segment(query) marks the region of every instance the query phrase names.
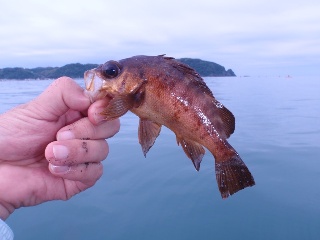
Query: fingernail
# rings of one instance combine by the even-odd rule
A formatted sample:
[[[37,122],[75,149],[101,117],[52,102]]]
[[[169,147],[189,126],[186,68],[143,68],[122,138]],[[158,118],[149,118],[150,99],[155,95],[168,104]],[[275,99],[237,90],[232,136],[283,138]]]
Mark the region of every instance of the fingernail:
[[[54,173],[60,173],[58,174],[67,173],[69,172],[71,167],[69,166],[58,166],[50,164],[49,165],[50,170]]]
[[[100,123],[105,120],[105,116],[100,113],[96,113],[95,112],[94,117],[96,123]]]
[[[58,133],[57,136],[57,140],[66,140],[75,139],[75,136],[73,132],[69,130],[65,131],[63,131]]]
[[[53,154],[56,160],[63,160],[67,158],[69,154],[69,151],[67,147],[62,145],[54,145],[53,148]]]

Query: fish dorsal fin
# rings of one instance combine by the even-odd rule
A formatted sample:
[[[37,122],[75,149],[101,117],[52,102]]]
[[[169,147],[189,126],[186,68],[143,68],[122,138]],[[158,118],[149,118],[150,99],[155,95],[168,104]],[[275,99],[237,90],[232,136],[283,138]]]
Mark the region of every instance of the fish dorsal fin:
[[[176,136],[178,145],[181,145],[185,153],[192,161],[196,170],[199,171],[200,167],[200,164],[205,153],[204,147],[196,142],[189,140],[184,139],[180,137]]]
[[[201,77],[199,73],[197,73],[194,69],[187,65],[171,57],[164,57],[172,67],[176,69],[182,74],[185,76],[185,80],[191,82],[197,88],[202,92],[207,94],[213,97],[213,95],[211,91],[207,86],[205,82]]]
[[[223,134],[221,133],[225,134],[226,138],[229,138],[232,133],[233,135],[235,128],[235,118],[233,114],[224,106],[219,102],[217,101],[215,101],[215,107],[216,107],[215,111],[219,118],[220,119],[222,128],[220,133]],[[219,132],[219,129],[218,130]]]
[[[203,80],[200,76],[194,69],[187,65],[176,60],[174,61],[172,61],[172,66],[176,68],[177,69],[178,69],[186,74],[188,74],[196,78],[196,80],[203,82]],[[171,60],[173,60],[172,58]]]
[[[145,119],[141,119],[140,117],[139,124],[138,134],[139,142],[140,144],[145,157],[150,148],[152,147],[157,137],[159,136],[161,128],[161,125],[152,121]]]

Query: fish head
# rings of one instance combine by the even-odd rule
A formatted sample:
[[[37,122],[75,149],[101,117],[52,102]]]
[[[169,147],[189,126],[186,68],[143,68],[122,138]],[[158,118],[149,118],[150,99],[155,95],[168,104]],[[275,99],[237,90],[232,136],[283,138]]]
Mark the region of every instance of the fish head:
[[[146,79],[142,77],[141,72],[145,69],[139,65],[131,63],[135,61],[132,59],[123,59],[125,60],[116,61],[112,60],[100,65],[96,68],[89,70],[84,73],[85,86],[85,90],[86,94],[90,97],[91,102],[107,97],[112,98],[117,95],[126,94],[131,93],[137,89],[137,87],[142,85],[141,83],[146,81]]]
[[[109,95],[114,95],[117,91],[117,78],[121,71],[121,67],[119,63],[115,61],[109,61],[100,65],[96,68],[89,70],[84,73],[85,86],[85,90],[86,94],[90,97],[91,103],[98,99],[100,99]]]

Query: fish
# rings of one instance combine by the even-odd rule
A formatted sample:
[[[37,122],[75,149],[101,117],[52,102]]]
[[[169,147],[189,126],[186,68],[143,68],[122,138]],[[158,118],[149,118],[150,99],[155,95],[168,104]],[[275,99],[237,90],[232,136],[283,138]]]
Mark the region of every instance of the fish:
[[[200,165],[206,149],[210,151],[215,160],[215,173],[219,191],[223,199],[245,188],[255,185],[254,178],[237,152],[226,140],[235,132],[235,117],[224,105],[217,100],[200,75],[191,67],[165,55],[151,56],[139,55],[117,61],[111,60],[85,72],[84,76],[86,92],[93,103],[96,99],[110,98],[109,102],[102,113],[107,121],[118,118],[130,111],[139,117],[138,137],[144,156],[154,144],[160,133],[161,127],[165,126],[175,133],[177,144],[181,145],[186,155],[192,162],[196,170],[200,171]]]

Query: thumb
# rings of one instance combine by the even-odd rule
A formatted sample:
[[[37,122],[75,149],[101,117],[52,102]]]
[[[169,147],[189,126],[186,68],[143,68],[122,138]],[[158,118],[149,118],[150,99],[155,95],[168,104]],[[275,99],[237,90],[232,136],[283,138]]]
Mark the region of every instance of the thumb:
[[[84,111],[88,109],[90,105],[90,99],[84,94],[84,90],[73,80],[67,77],[61,77],[56,80],[41,94],[33,101],[34,105],[38,111],[43,112],[51,119],[55,119],[66,113],[70,109],[77,111]]]

